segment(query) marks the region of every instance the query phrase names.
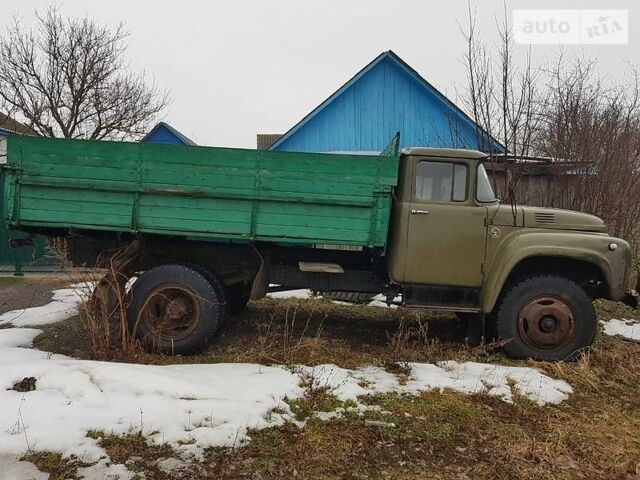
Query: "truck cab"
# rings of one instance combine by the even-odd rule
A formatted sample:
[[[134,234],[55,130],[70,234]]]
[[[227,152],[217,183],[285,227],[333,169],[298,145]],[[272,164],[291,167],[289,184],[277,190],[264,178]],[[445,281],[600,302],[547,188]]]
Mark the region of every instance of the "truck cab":
[[[484,316],[494,323],[499,337],[511,340],[505,348],[512,356],[551,359],[566,358],[591,342],[595,332],[596,318],[591,302],[594,298],[627,299],[633,304],[635,299],[625,295],[631,268],[631,252],[627,241],[607,236],[605,223],[597,217],[579,212],[502,204],[495,196],[485,168],[486,155],[479,151],[422,148],[410,148],[402,152],[399,174],[399,183],[393,207],[387,263],[390,280],[402,288],[405,306],[440,309]]]
[[[496,202],[482,162],[486,155],[480,152],[461,150],[413,148],[403,151],[399,172],[400,178],[392,213],[388,266],[390,278],[395,282],[405,285],[453,286],[471,291],[480,288],[483,282],[483,268],[485,260],[488,206]],[[476,196],[477,182],[481,183],[480,193],[487,202],[477,201]],[[468,297],[469,309],[473,304],[472,298]]]

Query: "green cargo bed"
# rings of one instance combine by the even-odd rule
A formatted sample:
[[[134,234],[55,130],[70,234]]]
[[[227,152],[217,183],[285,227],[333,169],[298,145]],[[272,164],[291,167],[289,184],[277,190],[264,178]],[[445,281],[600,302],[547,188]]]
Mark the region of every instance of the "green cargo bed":
[[[11,228],[32,227],[148,233],[219,239],[236,239],[298,244],[329,244],[386,247],[393,189],[397,182],[398,156],[384,156],[276,152],[239,149],[26,137],[15,136],[7,138],[6,172],[3,205],[5,223]]]

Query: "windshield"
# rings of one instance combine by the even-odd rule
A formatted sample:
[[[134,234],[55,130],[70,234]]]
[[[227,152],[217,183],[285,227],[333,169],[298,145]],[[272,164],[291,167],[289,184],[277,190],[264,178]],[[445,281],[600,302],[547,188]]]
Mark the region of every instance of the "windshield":
[[[476,197],[479,202],[487,203],[492,202],[496,202],[497,200],[491,185],[488,175],[484,166],[485,165],[481,163],[478,168],[477,181]]]

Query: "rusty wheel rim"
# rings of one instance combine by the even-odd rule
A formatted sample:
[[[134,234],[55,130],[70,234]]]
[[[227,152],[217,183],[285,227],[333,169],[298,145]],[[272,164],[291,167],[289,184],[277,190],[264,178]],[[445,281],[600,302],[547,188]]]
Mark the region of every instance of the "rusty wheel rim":
[[[201,311],[201,306],[198,295],[193,291],[179,284],[165,284],[150,292],[141,313],[141,319],[153,335],[162,339],[175,341],[186,337],[194,331],[200,321]]]
[[[572,308],[560,297],[544,295],[532,299],[523,306],[518,315],[518,328],[521,339],[531,347],[547,350],[561,348],[570,342],[575,337],[575,315]]]

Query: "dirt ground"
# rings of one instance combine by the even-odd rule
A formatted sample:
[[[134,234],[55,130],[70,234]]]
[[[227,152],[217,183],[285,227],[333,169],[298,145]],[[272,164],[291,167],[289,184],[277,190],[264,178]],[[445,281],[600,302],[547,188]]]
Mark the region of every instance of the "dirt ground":
[[[431,362],[450,359],[532,366],[571,384],[575,392],[562,404],[539,406],[521,397],[512,404],[484,395],[467,396],[452,392],[427,392],[418,396],[387,394],[368,397],[362,401],[381,408],[361,415],[349,414],[327,422],[311,416],[309,412],[332,411],[345,406],[328,392],[316,391],[291,406],[299,421],[307,421],[303,429],[291,423],[253,432],[249,444],[235,449],[208,449],[203,460],[183,462],[169,445],[149,445],[137,431],[120,437],[104,432],[87,432],[99,441],[113,461],[125,463],[137,480],[186,478],[219,479],[323,478],[472,479],[518,479],[543,478],[566,479],[640,479],[640,344],[599,334],[593,347],[576,363],[517,362],[506,358],[495,344],[472,348],[464,344],[464,324],[451,315],[407,310],[336,304],[323,299],[266,299],[251,304],[243,313],[233,318],[206,352],[189,358],[137,353],[133,361],[147,363],[262,362],[276,364],[307,364],[334,363],[345,368],[373,364],[397,370],[407,361]],[[97,358],[78,317],[45,328],[35,342],[36,348],[83,358]],[[48,289],[60,287],[62,279],[36,280],[27,278],[0,284],[3,311],[46,302]],[[54,452],[33,452],[26,458],[51,475],[50,479],[72,478],[81,461],[62,457]],[[619,303],[599,301],[595,304],[599,319],[638,318],[639,314]],[[159,465],[169,457],[179,465],[169,473]]]
[[[52,296],[51,291],[57,288],[61,288],[69,283],[69,278],[65,275],[49,274],[51,275],[30,275],[21,277],[17,276],[0,276],[0,314],[4,313],[8,311],[43,305],[49,302]]]

